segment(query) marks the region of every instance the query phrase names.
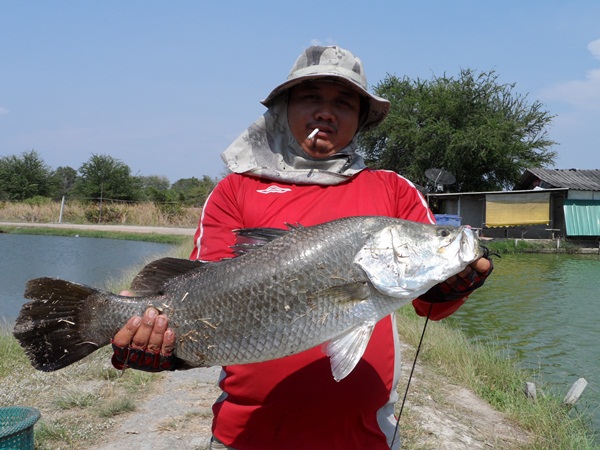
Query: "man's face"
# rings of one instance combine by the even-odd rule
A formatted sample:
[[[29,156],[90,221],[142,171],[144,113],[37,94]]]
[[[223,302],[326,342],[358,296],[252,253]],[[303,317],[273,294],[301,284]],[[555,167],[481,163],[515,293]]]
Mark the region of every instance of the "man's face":
[[[313,81],[304,83],[294,87],[290,90],[288,107],[288,123],[294,137],[307,154],[315,158],[324,158],[334,154],[348,145],[358,130],[360,107],[360,96],[355,90],[342,84],[328,81]],[[308,135],[316,128],[320,130],[312,139],[308,139]]]

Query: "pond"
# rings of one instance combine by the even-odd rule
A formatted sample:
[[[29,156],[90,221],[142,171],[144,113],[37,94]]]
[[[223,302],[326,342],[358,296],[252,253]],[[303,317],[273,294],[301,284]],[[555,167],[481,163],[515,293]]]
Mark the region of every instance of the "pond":
[[[0,234],[0,319],[12,321],[16,318],[22,304],[28,301],[22,297],[27,280],[39,277],[57,277],[97,287],[104,287],[112,280],[121,280],[123,272],[137,265],[141,268],[143,264],[163,255],[171,249],[172,245],[133,241],[91,238]]]
[[[505,255],[500,259],[495,259],[495,271],[483,287],[474,294],[448,321],[465,332],[470,338],[503,346],[516,357],[522,366],[540,374],[543,382],[548,383],[555,394],[563,398],[573,383],[582,376],[589,382],[579,402],[588,406],[593,413],[594,427],[600,432],[600,325],[600,295],[598,287],[600,276],[600,257],[595,255],[520,254],[516,255]]]

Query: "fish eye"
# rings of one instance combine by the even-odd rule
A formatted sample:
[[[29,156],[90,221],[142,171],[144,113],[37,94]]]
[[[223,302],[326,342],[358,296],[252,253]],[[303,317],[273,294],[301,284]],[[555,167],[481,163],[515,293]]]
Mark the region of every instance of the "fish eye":
[[[449,236],[450,235],[450,231],[447,229],[441,229],[439,232],[440,236],[445,237]]]

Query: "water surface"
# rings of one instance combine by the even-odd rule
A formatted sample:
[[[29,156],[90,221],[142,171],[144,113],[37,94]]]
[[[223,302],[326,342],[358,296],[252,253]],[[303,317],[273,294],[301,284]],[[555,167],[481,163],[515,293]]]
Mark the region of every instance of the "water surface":
[[[521,254],[517,255],[505,255],[500,259],[496,259],[494,273],[488,280],[449,321],[457,326],[473,339],[502,345],[518,359],[522,367],[535,370],[560,398],[564,397],[573,383],[582,376],[589,382],[580,401],[594,411],[595,428],[600,431],[600,257],[596,255]]]
[[[27,301],[23,296],[25,285],[29,279],[46,276],[57,277],[97,287],[105,287],[108,282],[121,279],[123,272],[136,265],[141,265],[166,253],[173,246],[165,244],[109,239],[71,237],[0,234],[0,319],[15,320],[22,304]]]

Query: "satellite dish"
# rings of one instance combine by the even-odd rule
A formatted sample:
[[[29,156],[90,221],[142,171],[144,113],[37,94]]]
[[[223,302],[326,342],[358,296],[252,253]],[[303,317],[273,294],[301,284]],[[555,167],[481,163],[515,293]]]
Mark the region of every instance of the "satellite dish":
[[[443,191],[443,186],[452,184],[456,182],[455,176],[451,173],[443,169],[434,168],[430,168],[425,171],[425,175],[429,180],[433,181],[434,186],[437,191]]]

